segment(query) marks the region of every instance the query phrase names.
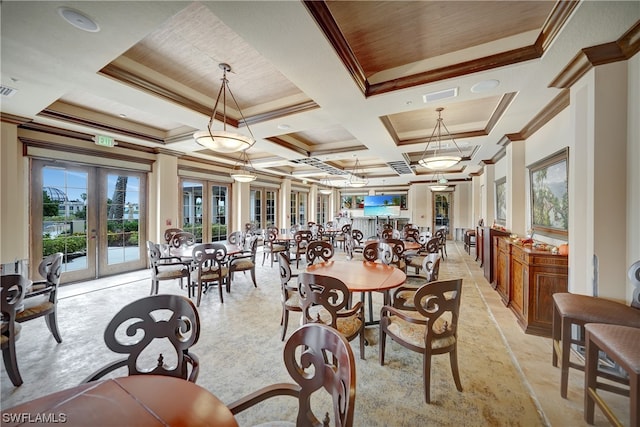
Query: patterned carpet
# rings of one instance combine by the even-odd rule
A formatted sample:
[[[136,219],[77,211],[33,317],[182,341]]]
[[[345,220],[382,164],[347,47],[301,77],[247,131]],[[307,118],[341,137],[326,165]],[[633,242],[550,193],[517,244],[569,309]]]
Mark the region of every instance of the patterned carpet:
[[[458,392],[453,381],[447,355],[435,356],[432,364],[431,405],[424,404],[422,378],[422,357],[387,339],[386,364],[380,367],[378,356],[378,332],[376,326],[367,331],[366,360],[360,360],[357,344],[353,345],[357,369],[355,426],[536,426],[545,424],[504,343],[501,335],[457,246],[451,244],[449,257],[441,264],[440,278],[464,277],[459,337],[459,363],[463,392]],[[277,382],[290,382],[282,358],[279,279],[276,266],[270,268],[267,263],[257,269],[258,289],[253,287],[249,276],[237,275],[223,305],[219,303],[217,291],[205,294],[199,310],[202,324],[200,340],[193,348],[201,363],[198,384],[210,390],[224,402],[230,402],[262,386]],[[63,344],[55,344],[42,319],[24,323],[21,339],[17,343],[20,368],[25,382],[21,387],[13,388],[2,366],[2,409],[28,400],[75,385],[98,367],[116,358],[104,345],[102,334],[107,323],[124,304],[149,294],[149,271],[100,280],[101,285],[112,285],[107,288],[74,295],[70,287],[62,288],[58,311]],[[276,419],[295,420],[294,401],[283,396],[269,401],[238,415],[241,427]],[[160,284],[160,292],[183,293],[176,282]],[[295,312],[290,317],[289,335],[298,322],[299,316]],[[374,313],[379,312],[381,295],[374,294]],[[344,259],[344,253],[338,249],[335,259]],[[85,289],[93,284],[88,283],[76,289]]]

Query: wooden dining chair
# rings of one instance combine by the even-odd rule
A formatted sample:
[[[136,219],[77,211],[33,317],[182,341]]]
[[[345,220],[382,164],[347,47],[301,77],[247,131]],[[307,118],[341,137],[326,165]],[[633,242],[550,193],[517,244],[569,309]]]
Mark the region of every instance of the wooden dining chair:
[[[294,383],[280,383],[267,386],[253,392],[227,405],[231,412],[235,415],[271,398],[279,396],[290,396],[298,400],[298,406],[296,419],[292,426],[321,426],[352,427],[354,423],[354,410],[356,391],[356,368],[353,352],[346,338],[334,329],[325,325],[310,322],[297,329],[286,342],[283,352],[285,366]],[[271,422],[267,425],[290,425],[285,422]],[[324,395],[316,394],[325,391]]]
[[[151,272],[151,286],[150,295],[159,294],[159,281],[174,280],[179,279],[181,288],[183,287],[183,279],[187,278],[187,283],[190,279],[191,265],[191,261],[184,261],[179,257],[169,256],[164,252],[159,244],[147,240],[147,249]]]
[[[423,257],[422,271],[424,275],[416,274],[407,274],[406,279],[402,286],[402,289],[399,288],[394,291],[393,296],[393,302],[397,299],[403,300],[399,304],[406,306],[412,306],[415,293],[422,285],[432,282],[437,281],[439,277],[439,271],[441,256],[437,253],[433,253]]]
[[[406,265],[409,267],[413,267],[416,275],[419,271],[422,267],[425,257],[431,254],[437,254],[440,252],[439,237],[435,237],[428,240],[423,247],[420,248],[415,256],[409,258]]]
[[[215,243],[204,243],[195,246],[193,250],[193,259],[194,277],[189,288],[189,297],[197,291],[197,298],[196,307],[200,305],[202,293],[207,291],[214,283],[218,286],[220,301],[224,302],[222,288],[226,285],[229,278],[229,273],[227,251],[225,244]]]
[[[270,258],[272,268],[275,255],[280,252],[287,251],[288,247],[284,245],[277,242],[278,230],[277,228],[269,228],[266,233],[263,248],[263,255],[262,266],[268,254]]]
[[[345,336],[349,342],[359,336],[361,359],[365,359],[364,316],[364,305],[360,301],[350,307],[351,299],[350,292],[345,283],[334,277],[316,275],[309,273],[299,273],[298,278],[298,288],[299,296],[302,307],[302,315],[303,323],[322,323],[336,329]]]
[[[311,265],[318,261],[329,261],[334,255],[334,247],[330,242],[315,240],[308,243],[307,248],[306,257],[307,265]]]
[[[16,314],[15,321],[21,323],[38,318],[44,317],[47,327],[56,341],[61,344],[62,340],[57,321],[57,295],[62,269],[63,254],[59,252],[47,256],[41,261],[38,268],[39,274],[45,280],[37,280],[33,281],[29,291],[25,294],[23,304],[23,309]]]
[[[6,372],[14,386],[19,386],[23,384],[23,380],[19,371],[16,350],[16,342],[20,336],[21,326],[16,320],[16,313],[22,310],[22,306],[28,283],[27,279],[18,274],[9,274],[0,277],[1,281],[0,304],[2,321],[1,324],[1,347],[3,356],[3,360]]]
[[[457,360],[457,328],[459,315],[462,286],[462,278],[428,283],[419,288],[415,293],[412,306],[400,305],[401,300],[395,300],[396,306],[386,305],[382,307],[380,317],[380,336],[379,343],[380,364],[384,366],[386,342],[387,336],[402,346],[423,355],[423,378],[425,398],[425,403],[430,403],[431,359],[433,355],[449,353],[450,364],[455,384],[458,391],[462,391]]]
[[[288,325],[289,316],[289,312],[302,312],[302,307],[299,296],[297,282],[297,274],[292,274],[290,260],[286,252],[281,252],[277,254],[281,287],[281,293],[282,313],[281,317],[282,333],[282,341],[284,341]],[[289,282],[294,278],[294,283]]]
[[[235,231],[231,233],[230,233],[227,239],[227,243],[234,245],[243,245],[244,234],[240,231]]]
[[[127,368],[129,375],[149,374],[170,376],[196,382],[199,372],[199,358],[188,350],[198,342],[200,331],[200,321],[198,312],[190,299],[178,295],[162,294],[141,298],[124,306],[113,318],[106,327],[104,334],[104,342],[110,350],[127,356],[106,365],[88,376],[83,383],[97,380],[121,368]],[[147,353],[155,354],[159,351],[157,358],[145,357]],[[175,365],[168,365],[165,360],[175,360]],[[171,357],[164,357],[167,350],[171,352]],[[162,345],[168,343],[172,346]]]
[[[306,258],[307,248],[312,239],[312,235],[311,231],[307,230],[299,230],[294,233],[294,238],[293,245],[291,248],[291,260],[296,259],[296,268],[299,268],[299,263],[303,254]]]
[[[395,266],[401,270],[406,272],[407,265],[404,257],[405,249],[404,243],[402,240],[393,238],[389,238],[385,239],[380,239],[378,247],[379,258],[382,263]]]
[[[227,282],[227,291],[230,292],[230,286],[233,280],[235,272],[243,272],[250,271],[252,281],[255,287],[257,287],[256,276],[256,256],[257,252],[258,236],[255,235],[250,237],[243,242],[243,250],[239,253],[230,256],[228,267],[229,267],[229,279]]]
[[[365,261],[374,262],[378,259],[378,241],[371,241],[367,243],[366,243],[363,249],[362,256]]]
[[[183,231],[181,232],[176,232],[171,238],[169,245],[172,247],[176,248],[193,246],[196,242],[195,234],[188,232]]]

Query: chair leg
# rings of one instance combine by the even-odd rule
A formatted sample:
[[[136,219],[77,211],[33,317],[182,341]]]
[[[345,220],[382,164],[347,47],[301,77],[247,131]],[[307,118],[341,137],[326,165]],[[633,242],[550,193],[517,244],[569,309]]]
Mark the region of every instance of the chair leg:
[[[156,286],[156,284],[154,280],[151,280],[151,284],[150,295],[154,295],[154,291]]]
[[[385,353],[386,343],[386,334],[383,329],[384,328],[380,327],[379,336],[379,357],[380,365],[383,366],[384,364]]]
[[[430,385],[431,363],[431,354],[429,354],[425,351],[423,358],[423,379],[424,385],[425,401],[428,405],[430,402]]]
[[[267,254],[267,251],[263,251],[263,255],[262,266],[264,266],[265,259]]]
[[[455,384],[458,391],[461,392],[463,391],[461,384],[459,373],[457,358],[457,346],[456,346],[453,351],[449,352],[451,369]]]
[[[202,283],[200,282],[198,282],[198,292],[196,306],[199,307],[201,299],[202,291]]]
[[[9,377],[11,381],[16,387],[22,385],[23,383],[18,367],[16,354],[15,349],[15,340],[10,340],[6,347],[2,349],[3,357],[5,368]]]
[[[255,289],[256,287],[257,289],[257,285],[255,273],[255,268],[254,268],[250,270],[251,276]]]
[[[282,329],[282,335],[281,340],[283,341],[285,340],[286,332],[288,325],[289,311],[283,308],[282,321],[281,319]]]
[[[55,309],[53,312],[49,314],[45,317],[45,321],[47,326],[54,338],[58,343],[62,343],[62,339],[57,325],[57,315]]]
[[[223,303],[223,293],[222,289],[224,285],[224,279],[223,281],[220,277],[218,281],[219,296],[221,300],[221,303]]]
[[[571,334],[571,322],[567,319],[562,318],[562,322],[561,355],[561,398],[567,398],[568,381],[569,371],[570,354]]]

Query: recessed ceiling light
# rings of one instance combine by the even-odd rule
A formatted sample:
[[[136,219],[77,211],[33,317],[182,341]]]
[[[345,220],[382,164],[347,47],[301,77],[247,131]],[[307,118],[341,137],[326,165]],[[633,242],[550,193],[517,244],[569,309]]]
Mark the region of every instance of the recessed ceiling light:
[[[292,127],[290,125],[286,124],[279,124],[277,127],[278,129],[283,130],[288,130]]]
[[[471,87],[471,92],[475,93],[479,93],[488,91],[493,89],[499,86],[500,82],[498,80],[492,79],[488,79],[490,80],[485,80],[477,83]]]
[[[99,25],[91,18],[82,12],[78,11],[78,10],[66,7],[59,7],[58,10],[58,14],[70,24],[79,29],[89,32],[98,32],[100,29]]]

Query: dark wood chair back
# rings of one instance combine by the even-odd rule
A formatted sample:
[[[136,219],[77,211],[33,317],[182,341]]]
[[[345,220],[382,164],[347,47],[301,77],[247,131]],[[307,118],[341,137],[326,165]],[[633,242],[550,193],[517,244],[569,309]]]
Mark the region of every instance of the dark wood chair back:
[[[334,253],[334,248],[331,243],[326,241],[315,240],[310,242],[307,246],[306,259],[308,265],[312,265],[317,261],[329,261],[333,257]]]
[[[172,238],[176,233],[183,232],[183,230],[179,228],[168,228],[170,229],[166,229],[164,233],[164,239],[167,244],[169,244],[170,243]]]
[[[200,328],[199,314],[190,299],[178,295],[160,294],[139,299],[123,307],[108,324],[104,333],[104,339],[108,348],[114,352],[127,355],[127,357],[109,364],[89,376],[84,382],[94,381],[119,368],[127,367],[129,375],[147,374],[171,376],[195,382],[199,371],[198,357],[189,352],[189,348],[196,344],[199,338]],[[167,365],[163,354],[159,352],[155,366],[145,366],[146,359],[140,356],[146,351],[155,352],[154,340],[171,343],[173,350],[172,358],[178,358],[174,366]],[[139,339],[132,341],[132,336],[139,336]]]
[[[176,233],[172,236],[169,244],[173,247],[176,248],[192,246],[196,243],[196,239],[193,233],[181,231]]]
[[[364,246],[363,251],[363,257],[365,261],[375,262],[378,258],[378,241],[371,241],[373,242],[369,242]]]
[[[356,369],[354,355],[348,342],[340,333],[324,325],[312,323],[302,326],[295,331],[287,341],[283,349],[285,366],[295,384],[274,384],[256,391],[228,405],[234,415],[270,398],[285,395],[294,397],[299,401],[295,426],[328,426],[353,427],[356,386]],[[313,407],[317,400],[310,397],[317,395],[318,390],[324,390],[333,403],[333,415],[325,411],[318,413],[314,412]]]
[[[18,274],[1,275],[0,306],[2,321],[2,338],[1,345],[4,363],[7,374],[15,387],[22,385],[23,383],[18,367],[16,349],[16,342],[20,334],[20,326],[16,321],[16,313],[22,309],[23,301],[28,283],[26,278]]]
[[[243,245],[244,243],[244,236],[242,232],[240,231],[235,231],[231,233],[230,233],[227,239],[228,243],[229,243],[233,245]]]

